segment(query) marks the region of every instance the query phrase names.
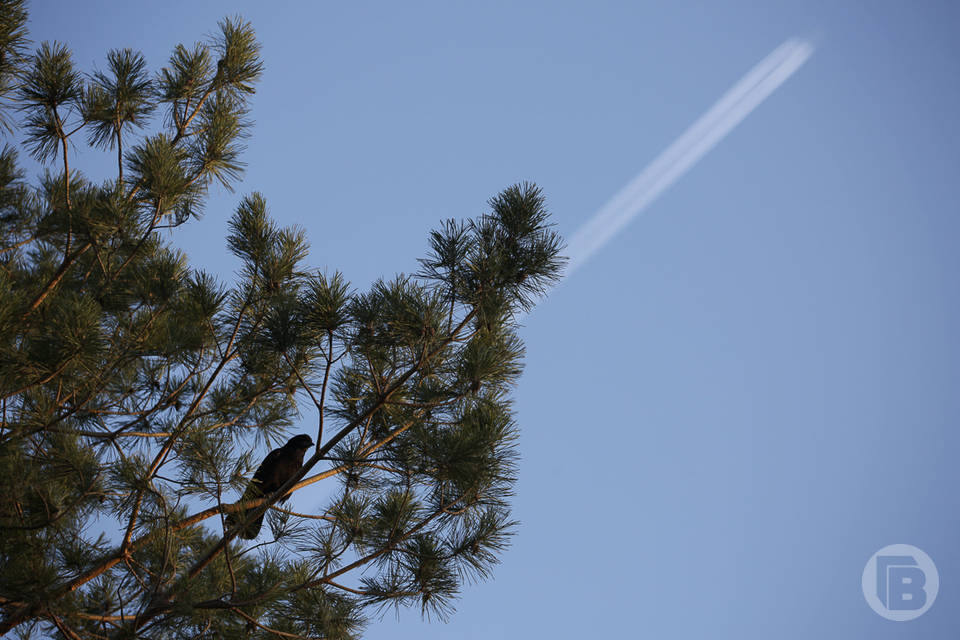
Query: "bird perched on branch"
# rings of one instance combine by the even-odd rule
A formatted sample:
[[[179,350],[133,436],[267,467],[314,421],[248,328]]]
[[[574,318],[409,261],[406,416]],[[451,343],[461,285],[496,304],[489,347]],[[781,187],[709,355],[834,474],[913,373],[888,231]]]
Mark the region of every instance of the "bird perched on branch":
[[[257,470],[243,493],[240,503],[268,496],[276,491],[301,468],[306,450],[315,445],[309,435],[302,434],[294,437],[281,447],[270,451]],[[264,513],[244,525],[247,515],[247,508],[226,515],[226,525],[228,530],[243,525],[238,534],[243,539],[253,539],[257,537],[262,525]],[[282,498],[285,502],[289,495]]]

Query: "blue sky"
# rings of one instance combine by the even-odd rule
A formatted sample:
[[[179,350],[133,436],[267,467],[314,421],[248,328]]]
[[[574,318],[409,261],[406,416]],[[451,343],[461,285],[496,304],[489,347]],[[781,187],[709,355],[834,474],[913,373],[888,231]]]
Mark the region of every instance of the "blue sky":
[[[253,104],[247,173],[237,193],[215,192],[204,217],[175,236],[197,264],[229,280],[237,265],[223,247],[227,220],[243,192],[263,191],[277,221],[305,226],[312,244],[311,265],[342,270],[355,286],[416,267],[430,229],[443,218],[475,216],[497,190],[523,179],[542,185],[560,232],[568,237],[756,63],[790,36],[812,37],[818,47],[809,62],[691,171],[525,319],[528,366],[516,393],[522,440],[516,515],[523,525],[494,580],[468,588],[449,624],[424,622],[412,611],[372,624],[367,638],[954,638],[960,623],[959,417],[960,413],[960,292],[957,287],[960,228],[960,75],[960,5],[949,2],[447,2],[283,3],[160,2],[33,3],[32,38],[67,40],[82,68],[103,65],[106,48],[132,46],[159,69],[174,43],[200,40],[225,15],[239,12],[254,23],[264,47],[266,73]],[[871,554],[892,542],[914,544],[934,558],[942,584],[931,611],[909,623],[888,622],[869,609],[860,590],[860,573]],[[77,164],[93,175],[113,160],[100,152],[82,150]],[[303,493],[295,498],[299,510],[320,499]]]

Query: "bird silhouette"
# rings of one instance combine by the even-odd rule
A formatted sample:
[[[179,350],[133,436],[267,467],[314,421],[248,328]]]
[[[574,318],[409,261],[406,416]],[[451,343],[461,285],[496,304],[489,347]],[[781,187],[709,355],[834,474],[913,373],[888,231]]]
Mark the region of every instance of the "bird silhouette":
[[[292,438],[283,446],[273,450],[267,455],[248,484],[240,500],[240,503],[268,496],[276,491],[301,468],[306,450],[315,445],[309,435],[301,434]],[[251,540],[256,538],[262,526],[265,511],[255,519],[245,524],[248,509],[242,509],[226,515],[226,529],[231,530],[243,525],[238,534],[242,538]],[[289,495],[281,499],[289,499]],[[251,511],[257,507],[250,507]]]

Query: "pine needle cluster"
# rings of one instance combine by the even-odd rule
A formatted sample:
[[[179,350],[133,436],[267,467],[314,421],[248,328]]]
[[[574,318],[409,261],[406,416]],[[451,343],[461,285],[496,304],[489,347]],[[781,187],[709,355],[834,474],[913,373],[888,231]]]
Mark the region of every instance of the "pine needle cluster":
[[[341,274],[310,270],[304,230],[276,226],[260,193],[243,196],[231,219],[227,247],[243,264],[234,284],[194,268],[160,231],[180,227],[201,213],[211,185],[234,186],[242,172],[249,103],[263,69],[254,29],[240,18],[225,19],[208,42],[176,46],[165,67],[152,74],[139,51],[110,50],[103,68],[83,73],[64,43],[42,43],[30,54],[24,1],[0,0],[0,114],[10,140],[0,152],[0,590],[0,633],[71,638],[355,638],[384,607],[415,607],[428,616],[446,617],[465,582],[488,577],[511,536],[510,498],[515,478],[517,430],[509,396],[522,370],[523,347],[515,322],[559,277],[561,240],[551,227],[540,188],[515,184],[489,201],[489,212],[474,220],[445,222],[429,236],[429,250],[417,274],[378,281],[366,291],[355,291]],[[319,416],[303,468],[278,491],[253,501],[234,502],[267,449],[285,441],[307,407]],[[82,142],[116,155],[116,178],[94,184],[71,165],[71,149]],[[252,544],[243,545],[224,522],[228,513],[254,519],[264,514],[269,525]],[[302,512],[279,500],[321,481],[328,485],[328,503]],[[19,167],[16,143],[48,168],[32,181]]]

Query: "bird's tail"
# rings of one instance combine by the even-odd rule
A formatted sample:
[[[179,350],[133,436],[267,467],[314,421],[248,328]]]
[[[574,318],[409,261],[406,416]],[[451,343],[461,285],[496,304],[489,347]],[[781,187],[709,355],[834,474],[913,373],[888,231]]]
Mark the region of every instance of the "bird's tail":
[[[237,535],[241,538],[251,540],[256,538],[262,526],[264,515],[262,512],[256,519],[244,523],[247,519],[248,515],[254,508],[241,508],[236,511],[227,514],[225,519],[226,527],[228,532],[234,530],[243,525]],[[260,488],[258,483],[254,481],[249,483],[245,491],[240,500],[241,503],[263,497],[263,493]]]

